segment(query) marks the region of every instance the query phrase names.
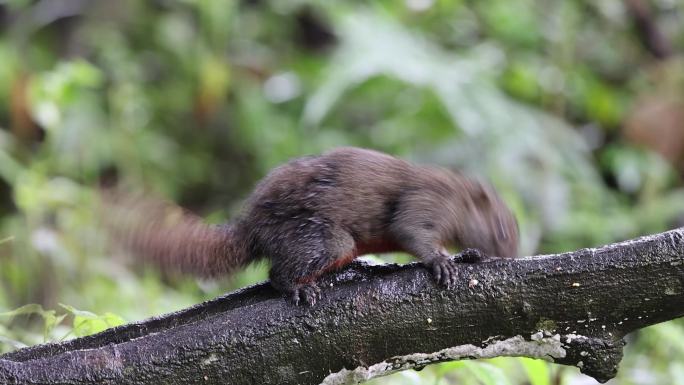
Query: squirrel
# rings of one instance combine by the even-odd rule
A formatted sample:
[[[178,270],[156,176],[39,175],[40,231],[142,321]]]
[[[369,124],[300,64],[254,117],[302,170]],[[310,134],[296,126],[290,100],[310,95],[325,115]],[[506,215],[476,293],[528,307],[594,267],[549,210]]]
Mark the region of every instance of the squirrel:
[[[357,257],[369,253],[406,252],[420,259],[432,272],[438,283],[450,288],[455,282],[458,258],[452,259],[446,249],[453,246],[478,250],[474,254],[461,254],[461,261],[474,261],[485,256],[516,257],[518,245],[518,226],[515,217],[491,186],[459,173],[432,166],[414,164],[377,151],[347,147],[336,149],[321,155],[297,158],[274,169],[261,180],[248,198],[241,214],[228,224],[207,225],[198,217],[175,206],[144,200],[110,205],[120,209],[114,235],[133,251],[165,267],[204,276],[225,275],[257,259],[268,258],[271,263],[269,275],[271,285],[298,304],[314,305],[321,294],[316,282],[321,275],[341,268]]]

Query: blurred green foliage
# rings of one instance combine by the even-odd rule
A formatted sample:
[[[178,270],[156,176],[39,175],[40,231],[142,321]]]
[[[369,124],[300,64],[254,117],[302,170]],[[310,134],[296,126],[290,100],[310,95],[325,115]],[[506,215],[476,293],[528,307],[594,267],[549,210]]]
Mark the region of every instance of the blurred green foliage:
[[[457,166],[491,179],[520,218],[523,254],[573,250],[656,232],[684,223],[683,154],[677,159],[653,143],[660,139],[684,152],[684,118],[674,113],[644,120],[649,103],[684,103],[684,66],[676,54],[684,48],[684,5],[681,0],[571,2],[531,0],[411,0],[389,3],[242,0],[66,1],[0,0],[0,311],[0,352],[30,344],[89,334],[120,323],[174,310],[265,278],[266,265],[253,266],[224,282],[203,282],[136,268],[101,246],[94,206],[96,186],[115,180],[124,186],[145,186],[196,211],[216,223],[234,216],[252,185],[272,167],[292,157],[346,145],[371,147],[418,161]],[[452,362],[372,381],[376,384],[526,384],[591,383],[575,371],[528,359],[497,359],[480,362]],[[645,329],[633,337],[616,384],[682,383],[684,376],[684,334],[680,320]],[[644,3],[667,51],[662,55],[645,36],[629,3]]]

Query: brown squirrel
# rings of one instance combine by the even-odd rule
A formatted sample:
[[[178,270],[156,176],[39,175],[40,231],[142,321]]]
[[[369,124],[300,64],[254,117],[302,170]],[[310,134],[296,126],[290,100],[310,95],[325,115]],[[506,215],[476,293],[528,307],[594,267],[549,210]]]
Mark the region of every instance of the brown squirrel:
[[[456,246],[476,249],[489,256],[515,257],[518,245],[518,226],[513,214],[491,187],[458,173],[436,167],[416,165],[376,151],[354,148],[340,148],[321,155],[298,158],[272,170],[258,185],[249,198],[241,215],[231,223],[213,226],[203,223],[200,218],[168,205],[151,202],[129,204],[118,202],[118,208],[125,207],[128,214],[118,216],[117,235],[132,249],[166,267],[207,276],[226,274],[259,258],[267,257],[271,260],[270,280],[273,287],[292,298],[296,305],[301,301],[313,306],[320,293],[315,281],[323,274],[338,269],[362,254],[398,251],[410,253],[429,266],[438,282],[449,287],[454,283],[457,262],[449,257],[447,247]]]

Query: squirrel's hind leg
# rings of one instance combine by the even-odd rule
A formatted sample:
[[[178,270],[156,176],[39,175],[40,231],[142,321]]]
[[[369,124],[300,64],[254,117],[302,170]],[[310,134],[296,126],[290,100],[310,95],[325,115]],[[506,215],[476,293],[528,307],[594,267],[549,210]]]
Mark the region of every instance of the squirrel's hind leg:
[[[321,221],[309,221],[301,227],[297,227],[302,231],[290,233],[288,237],[284,237],[277,247],[268,247],[265,254],[269,256],[272,264],[269,274],[272,286],[291,298],[293,303],[297,305],[302,302],[312,307],[320,297],[320,290],[316,283],[317,279],[326,272],[336,269],[351,261],[356,255],[354,239],[348,232],[334,225],[316,226],[310,226],[311,223],[325,223]]]

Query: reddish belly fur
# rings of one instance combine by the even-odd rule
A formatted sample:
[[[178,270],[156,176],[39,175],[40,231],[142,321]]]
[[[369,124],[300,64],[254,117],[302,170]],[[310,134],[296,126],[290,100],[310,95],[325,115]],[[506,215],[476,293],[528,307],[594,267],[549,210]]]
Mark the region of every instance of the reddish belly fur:
[[[395,241],[380,238],[365,242],[357,242],[356,245],[355,250],[351,253],[335,260],[321,271],[306,277],[300,279],[298,283],[310,283],[324,273],[337,270],[348,264],[359,256],[372,253],[382,253],[403,251]]]

